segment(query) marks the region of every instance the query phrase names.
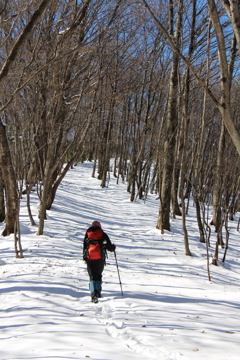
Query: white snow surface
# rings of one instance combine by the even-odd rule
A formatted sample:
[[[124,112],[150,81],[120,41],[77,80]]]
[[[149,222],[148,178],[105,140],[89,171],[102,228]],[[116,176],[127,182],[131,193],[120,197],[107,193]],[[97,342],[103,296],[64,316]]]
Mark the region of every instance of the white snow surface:
[[[22,199],[20,216],[24,259],[15,258],[13,236],[5,237],[0,236],[0,267],[1,275],[0,298],[0,360],[66,359],[123,360],[155,359],[162,360],[240,360],[240,282],[238,218],[229,223],[230,235],[229,246],[225,263],[220,260],[217,267],[210,263],[211,281],[208,280],[206,246],[199,241],[194,204],[190,203],[187,220],[191,257],[185,255],[181,218],[171,219],[171,232],[161,233],[156,227],[160,201],[153,194],[149,194],[146,202],[140,200],[130,202],[125,182],[117,183],[112,174],[107,188],[101,188],[99,179],[91,177],[93,163],[85,162],[70,170],[58,190],[52,209],[48,211],[43,236],[36,236],[37,226],[31,226],[26,209],[26,195]],[[109,253],[103,276],[103,297],[98,304],[91,303],[88,287],[89,282],[86,266],[82,259],[82,245],[85,232],[93,220],[99,220],[112,241],[117,246],[116,251],[123,294],[122,295],[114,253]],[[37,224],[38,197],[34,192],[31,199],[32,213]],[[216,235],[212,227],[210,258],[214,254]],[[223,255],[224,249],[219,248],[219,260]],[[0,224],[0,232],[4,229],[4,224]]]

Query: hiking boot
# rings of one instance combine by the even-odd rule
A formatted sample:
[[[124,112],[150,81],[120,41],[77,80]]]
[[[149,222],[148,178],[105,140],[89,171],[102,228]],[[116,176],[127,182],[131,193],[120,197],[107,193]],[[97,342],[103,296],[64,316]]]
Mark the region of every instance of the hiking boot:
[[[98,298],[96,296],[92,298],[92,302],[94,303],[98,303]]]
[[[101,298],[101,293],[97,290],[95,290],[95,297],[100,298]]]

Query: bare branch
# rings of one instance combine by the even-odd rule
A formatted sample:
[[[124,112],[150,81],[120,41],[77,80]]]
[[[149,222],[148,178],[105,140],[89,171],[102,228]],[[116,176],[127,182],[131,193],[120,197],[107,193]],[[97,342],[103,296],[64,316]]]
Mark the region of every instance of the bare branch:
[[[0,83],[7,76],[9,71],[12,64],[15,60],[18,54],[18,52],[22,45],[25,41],[29,35],[37,20],[39,19],[49,3],[52,1],[50,0],[43,0],[37,10],[35,11],[27,25],[24,28],[11,50],[0,72]]]

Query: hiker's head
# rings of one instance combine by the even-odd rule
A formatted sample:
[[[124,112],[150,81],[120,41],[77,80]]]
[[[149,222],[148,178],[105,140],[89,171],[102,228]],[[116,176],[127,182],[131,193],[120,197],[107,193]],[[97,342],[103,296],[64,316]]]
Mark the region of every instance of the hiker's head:
[[[92,224],[92,226],[96,227],[100,227],[101,229],[101,223],[98,221],[93,221]]]

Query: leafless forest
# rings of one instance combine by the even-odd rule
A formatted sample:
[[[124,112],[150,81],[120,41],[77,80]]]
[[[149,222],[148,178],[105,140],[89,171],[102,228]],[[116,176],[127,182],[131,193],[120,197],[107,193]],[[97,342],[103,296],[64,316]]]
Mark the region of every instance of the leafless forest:
[[[79,162],[92,161],[94,165],[92,175],[99,178],[101,187],[106,187],[109,176],[114,176],[117,182],[124,181],[131,201],[138,199],[146,201],[149,193],[155,193],[159,198],[159,212],[156,227],[162,231],[171,229],[170,218],[176,216],[182,216],[186,255],[190,255],[185,217],[190,197],[194,199],[199,228],[199,241],[208,242],[209,228],[205,214],[207,205],[213,206],[212,226],[218,235],[218,245],[223,246],[222,228],[227,229],[228,223],[239,210],[240,136],[240,75],[239,68],[240,24],[240,1],[228,0],[141,0],[137,1],[127,0],[0,0],[0,86],[0,222],[5,221],[4,237],[14,233],[16,256],[22,256],[19,226],[19,205],[24,192],[27,200],[30,221],[35,225],[31,212],[31,192],[33,188],[37,191],[40,200],[38,234],[43,234],[47,210],[51,208],[59,185],[70,168]],[[110,166],[110,159],[114,159],[114,166]]]

